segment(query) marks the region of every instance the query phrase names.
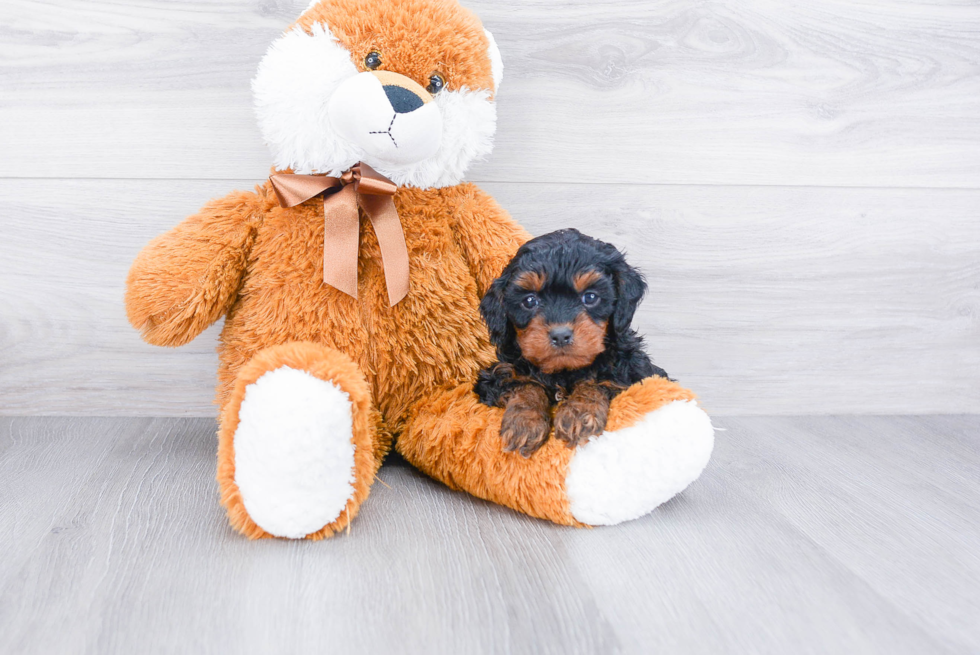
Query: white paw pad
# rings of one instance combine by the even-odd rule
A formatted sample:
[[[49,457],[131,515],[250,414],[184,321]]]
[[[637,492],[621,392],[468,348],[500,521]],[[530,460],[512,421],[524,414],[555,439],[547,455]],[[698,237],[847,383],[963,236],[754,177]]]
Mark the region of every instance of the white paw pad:
[[[268,533],[280,537],[301,538],[336,520],[354,493],[354,457],[352,405],[347,393],[334,384],[293,368],[282,367],[264,374],[255,382],[247,386],[239,414],[239,424],[234,437],[235,461],[235,479],[245,507],[252,520]]]
[[[714,430],[706,413],[693,401],[674,401],[652,412],[633,426],[595,437],[577,449],[569,465],[565,487],[574,519],[589,525],[612,525],[645,515],[680,492],[699,476],[707,464],[713,448]]]

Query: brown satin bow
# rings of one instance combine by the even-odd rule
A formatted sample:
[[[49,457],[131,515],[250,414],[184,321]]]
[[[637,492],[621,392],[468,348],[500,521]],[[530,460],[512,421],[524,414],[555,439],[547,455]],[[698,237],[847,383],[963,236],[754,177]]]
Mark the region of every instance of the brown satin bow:
[[[324,253],[323,278],[324,282],[357,299],[357,271],[359,240],[358,204],[363,209],[373,225],[380,247],[390,305],[394,306],[407,295],[409,288],[409,260],[402,227],[392,198],[398,186],[362,161],[337,178],[320,175],[274,174],[270,180],[281,207],[293,207],[322,194],[324,214]]]

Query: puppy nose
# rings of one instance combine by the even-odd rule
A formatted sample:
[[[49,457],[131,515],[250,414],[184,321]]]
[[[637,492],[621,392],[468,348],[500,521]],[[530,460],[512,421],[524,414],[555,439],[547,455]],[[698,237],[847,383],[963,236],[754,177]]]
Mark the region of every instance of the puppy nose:
[[[424,102],[418,95],[403,87],[395,85],[384,85],[383,88],[390,102],[392,107],[396,113],[409,113],[423,106]]]
[[[573,331],[570,327],[564,326],[549,329],[549,336],[551,343],[554,347],[564,347],[570,344],[573,338]]]

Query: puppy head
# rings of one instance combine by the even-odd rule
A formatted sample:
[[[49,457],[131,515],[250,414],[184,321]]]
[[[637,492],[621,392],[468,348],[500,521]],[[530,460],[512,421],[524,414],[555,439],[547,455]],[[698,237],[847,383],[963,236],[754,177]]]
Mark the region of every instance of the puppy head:
[[[496,44],[475,16],[451,0],[320,0],[314,2],[293,26],[269,48],[252,83],[261,133],[271,148],[276,169],[337,176],[361,160],[401,185],[429,188],[459,184],[469,164],[490,154],[497,119],[493,98],[503,72]]]
[[[622,254],[613,246],[584,235],[572,228],[551,233],[527,242],[492,285],[481,303],[480,309],[500,358],[507,362],[523,357],[546,373],[582,368],[591,364],[599,354],[616,343],[629,329],[632,318],[646,288],[642,275],[626,263]]]

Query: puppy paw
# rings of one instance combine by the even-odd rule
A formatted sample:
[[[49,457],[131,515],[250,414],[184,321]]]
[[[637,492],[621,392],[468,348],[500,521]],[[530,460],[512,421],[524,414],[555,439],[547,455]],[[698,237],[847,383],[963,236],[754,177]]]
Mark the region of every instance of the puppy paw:
[[[549,437],[550,427],[550,421],[548,415],[534,408],[510,406],[505,412],[501,426],[501,436],[504,442],[504,451],[509,452],[517,452],[526,459],[543,446]]]
[[[609,407],[609,401],[607,396],[594,387],[585,389],[578,389],[562,404],[557,408],[554,421],[555,427],[555,438],[565,443],[567,447],[574,448],[585,443],[590,438],[604,433],[607,420]]]

